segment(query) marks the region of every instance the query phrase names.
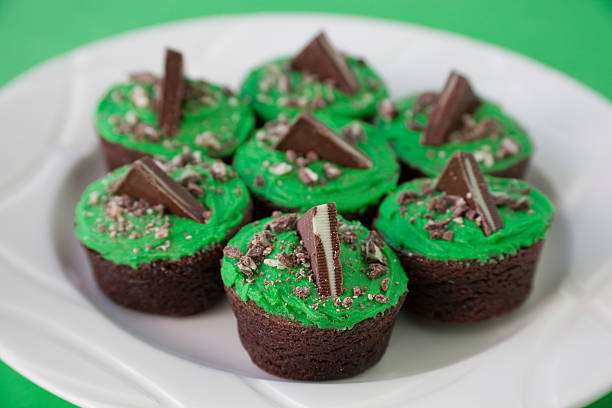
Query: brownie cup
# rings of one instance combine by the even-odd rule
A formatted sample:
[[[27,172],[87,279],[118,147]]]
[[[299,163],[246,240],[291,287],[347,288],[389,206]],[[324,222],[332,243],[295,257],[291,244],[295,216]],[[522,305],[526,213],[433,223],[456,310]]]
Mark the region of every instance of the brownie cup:
[[[312,40],[303,50],[293,57],[281,57],[263,64],[250,72],[243,84],[241,94],[248,97],[255,112],[264,120],[275,120],[281,112],[292,115],[306,109],[318,112],[324,112],[330,115],[354,118],[369,118],[375,116],[377,103],[387,96],[387,90],[382,80],[368,65],[363,59],[343,55],[335,51],[322,32]]]
[[[539,256],[553,216],[553,205],[543,194],[523,181],[514,179],[483,177],[481,192],[470,190],[469,194],[440,187],[443,175],[438,179],[416,179],[401,185],[381,203],[375,227],[397,254],[409,278],[410,295],[405,305],[412,313],[428,318],[448,322],[473,322],[504,314],[519,306],[528,296]],[[489,195],[490,208],[483,212],[473,202],[478,195]],[[487,226],[485,216],[491,216],[496,220]]]
[[[75,216],[75,234],[85,248],[96,280],[101,290],[113,301],[128,308],[150,313],[179,316],[197,313],[207,309],[223,296],[223,290],[219,270],[223,247],[239,228],[251,220],[252,206],[247,188],[232,169],[220,160],[202,159],[199,154],[183,153],[169,162],[161,159],[142,158],[132,164],[121,167],[89,185],[76,207]]]
[[[377,126],[386,136],[402,163],[402,181],[418,177],[437,177],[454,151],[472,152],[485,174],[499,177],[522,178],[526,172],[533,148],[528,133],[496,103],[475,96],[470,90],[466,79],[453,72],[442,92],[423,92],[393,102],[387,98],[378,105]],[[468,96],[459,94],[456,83],[463,83]]]
[[[405,298],[407,278],[396,256],[377,234],[370,232],[358,222],[350,222],[336,215],[335,209],[326,210],[334,204],[325,204],[317,207],[324,220],[313,223],[307,216],[314,208],[298,219],[298,214],[292,213],[257,221],[242,228],[225,248],[221,274],[227,295],[236,317],[241,342],[255,364],[269,373],[289,379],[317,381],[345,378],[359,374],[379,361],[387,347],[396,316]],[[308,233],[304,233],[304,224],[318,225]],[[316,239],[319,245],[308,245]]]
[[[116,85],[109,89],[97,106],[95,118],[95,127],[101,141],[109,168],[114,169],[144,156],[155,156],[169,159],[182,152],[185,147],[211,157],[225,158],[232,155],[239,145],[246,140],[254,126],[254,116],[248,105],[226,88],[203,80],[185,79],[182,74],[182,59],[169,51],[166,60],[166,72],[162,78],[149,73],[132,74],[128,82]],[[179,73],[167,66],[173,61],[180,65]],[[168,115],[164,108],[174,103],[174,110],[166,108],[172,115]],[[173,83],[168,77],[173,73],[178,77]],[[174,93],[166,90],[166,83],[168,87],[175,85]]]
[[[303,211],[315,205],[331,201],[336,203],[338,210],[345,218],[362,220],[364,224],[375,214],[377,205],[383,196],[395,189],[399,175],[399,166],[393,152],[376,128],[360,121],[318,114],[314,116],[307,113],[301,113],[294,121],[283,117],[275,121],[267,122],[264,127],[255,132],[255,136],[238,150],[234,159],[234,167],[251,191],[258,208],[258,214],[269,217],[273,211]],[[322,133],[320,139],[314,138]],[[331,141],[337,142],[333,147]]]

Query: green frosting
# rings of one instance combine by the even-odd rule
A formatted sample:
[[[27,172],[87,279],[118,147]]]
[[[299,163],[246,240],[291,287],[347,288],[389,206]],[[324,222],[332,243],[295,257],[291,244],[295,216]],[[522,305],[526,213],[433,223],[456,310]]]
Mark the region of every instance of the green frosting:
[[[174,260],[194,254],[226,239],[229,232],[243,221],[243,215],[250,201],[248,190],[239,178],[228,168],[230,175],[225,183],[216,179],[211,175],[210,166],[212,161],[207,159],[201,165],[187,164],[181,168],[166,164],[170,176],[176,180],[195,174],[202,174],[201,180],[195,183],[206,190],[196,197],[212,214],[205,224],[171,214],[167,211],[161,216],[157,210],[151,209],[138,216],[124,211],[117,216],[117,208],[111,204],[120,197],[111,195],[107,191],[108,187],[127,172],[131,165],[124,166],[108,174],[89,185],[85,191],[75,210],[75,234],[84,246],[96,251],[104,258],[118,264],[124,264],[136,268],[141,264],[163,259]]]
[[[188,80],[185,99],[183,103],[183,114],[177,134],[173,137],[164,136],[158,124],[158,116],[152,106],[156,98],[157,88],[151,83],[139,83],[131,82],[112,87],[98,105],[96,117],[96,127],[100,136],[109,142],[121,145],[129,149],[170,159],[186,147],[212,157],[225,157],[231,155],[246,139],[254,126],[254,116],[247,104],[243,103],[239,97],[231,95],[221,87],[201,81]]]
[[[436,180],[424,179],[417,179],[401,185],[381,203],[379,216],[374,226],[383,234],[390,245],[432,259],[445,261],[452,260],[476,260],[482,264],[494,257],[501,258],[514,254],[520,249],[529,246],[546,237],[547,230],[552,221],[554,209],[552,204],[546,196],[523,181],[512,179],[485,177],[491,193],[503,193],[515,199],[526,197],[530,204],[530,210],[513,210],[507,205],[496,206],[505,226],[487,237],[475,222],[463,217],[463,224],[452,220],[447,229],[454,232],[452,241],[430,239],[430,231],[423,229],[428,222],[424,215],[429,213],[435,221],[451,218],[451,208],[442,214],[435,210],[428,212],[427,203],[443,193],[434,192],[432,196],[422,197],[400,209],[397,196],[402,192],[409,191],[420,193],[424,183],[434,184]]]
[[[457,134],[451,136],[451,140],[440,146],[421,145],[422,131],[410,129],[407,124],[410,118],[420,125],[425,126],[428,120],[428,109],[415,115],[411,114],[419,95],[414,95],[396,102],[399,115],[392,120],[379,115],[376,121],[379,128],[388,138],[392,146],[401,160],[410,166],[420,170],[429,177],[435,177],[440,174],[452,154],[457,151],[461,151],[473,153],[485,174],[492,174],[507,169],[528,158],[532,153],[532,145],[525,131],[512,119],[505,114],[499,106],[489,101],[484,101],[472,115],[475,125],[485,119],[492,119],[496,121],[501,131],[495,134],[488,134],[482,139],[470,141],[462,141],[457,138]],[[502,145],[509,144],[515,146],[518,152],[501,157]]]
[[[276,119],[280,113],[287,113],[291,114],[307,109],[326,113],[330,115],[357,118],[369,117],[375,115],[377,103],[388,95],[384,84],[378,75],[363,62],[355,58],[347,57],[348,65],[355,75],[360,86],[360,90],[354,94],[347,94],[328,84],[314,79],[299,72],[288,69],[289,57],[283,57],[267,63],[249,73],[242,87],[242,94],[249,97],[256,113],[266,120]]]
[[[399,261],[391,249],[385,244],[382,251],[390,270],[384,275],[375,279],[369,278],[364,271],[367,266],[362,253],[360,242],[367,238],[369,231],[358,222],[346,222],[344,227],[356,231],[357,242],[349,243],[341,240],[340,255],[345,293],[339,297],[341,303],[348,297],[353,301],[350,306],[335,303],[331,297],[323,301],[319,298],[315,283],[309,279],[311,275],[310,267],[300,266],[281,269],[269,264],[264,260],[249,280],[235,265],[237,261],[227,256],[223,258],[221,273],[224,284],[228,287],[234,286],[239,297],[246,302],[250,300],[268,313],[281,316],[307,326],[314,326],[339,330],[349,329],[361,321],[375,316],[396,305],[407,289],[407,279]],[[254,235],[264,230],[266,223],[273,218],[269,218],[244,226],[235,237],[230,240],[228,246],[235,245],[243,255]],[[300,239],[296,230],[278,233],[272,252],[265,259],[273,261],[282,250],[288,253],[299,245]],[[304,299],[294,294],[294,288],[307,288],[310,292]],[[364,294],[354,297],[353,287],[364,288]],[[385,295],[388,299],[388,303],[377,301],[374,295]],[[384,291],[381,287],[385,278],[389,278],[388,290]]]
[[[343,130],[351,129],[363,135],[355,146],[372,159],[373,165],[370,169],[357,169],[333,165],[343,172],[338,178],[329,179],[324,170],[325,161],[317,160],[306,166],[318,175],[317,185],[309,186],[302,181],[298,174],[298,165],[289,161],[285,153],[272,148],[278,139],[280,131],[274,132],[274,126],[287,128],[288,122],[268,122],[268,126],[257,131],[254,137],[239,149],[233,162],[237,172],[254,194],[261,196],[282,208],[305,210],[322,203],[335,202],[339,213],[360,212],[366,211],[368,206],[377,204],[380,199],[395,188],[399,175],[399,166],[392,151],[381,134],[374,127],[364,123],[337,117],[333,119],[326,115],[319,114],[316,116],[344,138]],[[286,174],[274,174],[280,164],[292,167]]]

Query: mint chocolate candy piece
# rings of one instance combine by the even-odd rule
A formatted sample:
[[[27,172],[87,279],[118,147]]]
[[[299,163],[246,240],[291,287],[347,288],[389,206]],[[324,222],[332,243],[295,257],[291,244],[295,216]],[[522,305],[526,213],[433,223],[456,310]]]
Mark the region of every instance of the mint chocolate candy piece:
[[[325,33],[321,32],[305,46],[298,55],[291,60],[290,65],[291,69],[311,74],[315,76],[322,81],[328,80],[333,83],[336,88],[348,94],[354,94],[358,92],[360,88],[359,84],[354,74],[348,65],[345,57],[334,49],[326,37]]]
[[[475,219],[487,237],[494,232],[503,228],[503,221],[500,216],[496,206],[494,198],[490,192],[478,164],[471,153],[461,152],[455,152],[445,167],[436,184],[435,189],[449,195],[453,195],[463,197],[471,209],[475,211],[479,217]]]
[[[203,205],[186,189],[170,177],[149,157],[143,157],[132,164],[130,170],[115,184],[111,190],[111,194],[121,195],[124,194],[137,199],[142,199],[154,205],[161,204],[173,214],[181,217],[188,218],[203,224],[206,220],[203,215],[205,209]]]
[[[280,138],[274,147],[276,150],[285,151],[291,150],[296,153],[305,155],[311,152],[316,153],[319,159],[335,163],[342,166],[361,169],[367,169],[372,167],[372,161],[358,149],[347,142],[326,125],[308,112],[303,112],[298,116],[290,127]]]
[[[461,125],[463,115],[476,109],[480,102],[473,92],[467,79],[452,71],[432,110],[421,141],[423,145],[440,146],[446,142],[450,133]]]
[[[183,59],[182,54],[171,49],[167,49],[166,53],[164,77],[162,83],[161,97],[158,114],[159,118],[159,125],[168,136],[175,136],[178,130],[182,114],[182,105],[185,87],[183,72]]]
[[[321,298],[340,296],[343,292],[342,279],[342,269],[340,261],[340,241],[338,231],[338,218],[335,202],[312,207],[297,221],[297,227],[305,247],[310,256],[312,270],[319,294]]]

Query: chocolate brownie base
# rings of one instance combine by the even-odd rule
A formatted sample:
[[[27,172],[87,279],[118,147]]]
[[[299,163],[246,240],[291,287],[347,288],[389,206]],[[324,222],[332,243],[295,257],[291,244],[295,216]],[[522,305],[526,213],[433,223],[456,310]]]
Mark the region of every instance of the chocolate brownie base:
[[[409,278],[408,285],[410,295],[405,303],[405,309],[415,314],[428,318],[446,322],[465,323],[483,320],[507,313],[519,306],[529,295],[539,255],[545,240],[541,240],[530,246],[521,249],[514,255],[509,255],[497,262],[481,264],[476,261],[442,261],[432,260],[420,255],[411,255],[404,249],[394,248]]]
[[[260,219],[270,217],[274,211],[280,211],[284,213],[300,211],[298,209],[279,206],[262,196],[251,193],[253,199],[255,204],[254,219]],[[372,223],[372,221],[378,210],[378,203],[370,206],[362,213],[354,212],[342,213],[342,216],[346,219],[352,221],[359,220],[364,226],[369,227]]]
[[[508,178],[514,178],[523,179],[527,170],[529,163],[529,158],[527,158],[510,167],[500,171],[489,174],[490,176]],[[405,162],[400,160],[401,165],[400,184],[417,178],[428,177],[419,169],[410,165]]]
[[[177,260],[159,260],[149,264],[141,264],[136,270],[130,266],[117,264],[104,258],[96,251],[85,247],[96,281],[102,292],[115,302],[125,307],[144,312],[172,316],[186,316],[201,312],[211,307],[223,296],[223,286],[220,275],[220,261],[223,256],[222,251],[228,240],[244,225],[251,221],[252,213],[252,203],[245,211],[243,222],[229,232],[224,241],[190,256],[184,256]]]
[[[111,171],[122,166],[133,162],[143,157],[152,157],[151,155],[141,152],[129,149],[119,144],[111,143],[99,135],[108,168]]]
[[[396,306],[386,310],[384,314],[360,322],[350,329],[346,330],[323,329],[313,326],[305,326],[280,316],[267,314],[263,309],[251,301],[245,302],[235,293],[235,288],[225,288],[226,294],[236,317],[239,335],[243,345],[256,365],[274,375],[288,379],[318,381],[347,378],[357,375],[378,362],[386,350],[396,317],[406,296],[401,297]]]

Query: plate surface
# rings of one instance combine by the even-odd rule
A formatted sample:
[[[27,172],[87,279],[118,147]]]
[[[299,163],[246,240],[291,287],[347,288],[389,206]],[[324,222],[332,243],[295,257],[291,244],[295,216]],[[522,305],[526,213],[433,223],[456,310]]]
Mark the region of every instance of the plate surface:
[[[610,249],[606,234],[612,227],[607,207],[612,200],[612,188],[605,175],[612,173],[611,150],[612,106],[597,94],[557,72],[508,51],[454,35],[410,25],[369,19],[319,15],[276,14],[205,19],[165,25],[99,42],[54,59],[24,74],[0,91],[0,273],[0,355],[10,365],[45,388],[81,406],[178,407],[233,405],[268,406],[341,406],[454,405],[547,407],[577,405],[592,400],[612,388],[612,287]],[[92,126],[95,103],[108,86],[125,78],[128,72],[146,69],[159,72],[164,48],[169,45],[185,52],[188,75],[238,87],[249,68],[271,57],[291,53],[322,27],[340,48],[365,57],[381,73],[394,97],[441,85],[452,67],[468,74],[479,93],[502,103],[528,129],[535,141],[536,151],[528,180],[553,198],[558,212],[544,250],[532,295],[520,309],[505,318],[469,326],[447,326],[400,317],[384,360],[362,375],[346,381],[318,384],[277,380],[255,367],[241,348],[230,307],[223,303],[207,314],[181,319],[161,318],[128,311],[112,304],[95,287],[84,254],[72,232],[73,208],[86,185],[104,173],[103,159]]]

